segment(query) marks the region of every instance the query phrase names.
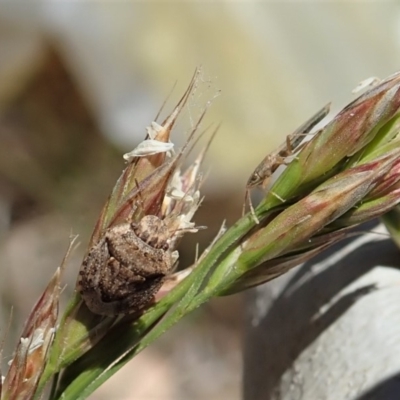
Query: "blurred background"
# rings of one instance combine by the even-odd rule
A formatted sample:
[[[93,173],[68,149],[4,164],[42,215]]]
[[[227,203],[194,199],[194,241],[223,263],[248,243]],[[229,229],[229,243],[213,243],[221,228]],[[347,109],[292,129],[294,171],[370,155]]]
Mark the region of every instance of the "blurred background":
[[[3,356],[6,365],[24,319],[62,258],[68,245],[70,233],[79,233],[81,245],[72,258],[65,279],[65,296],[72,292],[83,252],[100,209],[123,167],[122,154],[132,149],[143,139],[145,131],[176,82],[165,112],[171,109],[186,87],[196,66],[203,66],[205,84],[204,95],[214,99],[204,124],[223,123],[206,160],[205,170],[211,171],[204,187],[205,200],[195,220],[200,225],[206,225],[210,228],[182,242],[181,267],[189,265],[193,259],[197,241],[203,249],[212,239],[224,218],[231,224],[240,216],[246,179],[260,160],[298,126],[330,100],[334,113],[355,97],[350,92],[362,80],[371,76],[385,77],[400,68],[400,6],[394,2],[308,2],[268,3],[247,1],[235,2],[37,2],[33,3],[0,2],[0,325],[3,333],[13,307],[11,329]],[[92,399],[239,399],[241,395],[241,361],[242,298],[238,295],[213,301],[179,324],[94,394]],[[179,136],[172,139],[179,144],[184,141],[183,126]]]

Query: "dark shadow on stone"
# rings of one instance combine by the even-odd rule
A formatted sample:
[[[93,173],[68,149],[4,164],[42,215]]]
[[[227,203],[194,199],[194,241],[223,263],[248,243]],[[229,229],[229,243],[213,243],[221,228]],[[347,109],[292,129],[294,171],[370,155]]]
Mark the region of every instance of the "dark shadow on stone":
[[[274,301],[267,313],[256,327],[251,325],[251,321],[247,321],[247,330],[245,340],[244,363],[244,399],[263,400],[273,398],[279,398],[279,393],[273,393],[283,373],[290,367],[294,360],[330,326],[338,319],[361,297],[367,295],[375,287],[367,286],[356,290],[342,297],[324,313],[320,315],[321,307],[325,305],[343,289],[378,265],[392,266],[396,269],[399,265],[398,249],[390,239],[377,242],[368,242],[342,258],[338,262],[324,268],[324,263],[328,265],[330,257],[340,253],[345,245],[350,243],[354,238],[341,242],[302,266],[287,283],[279,295]],[[249,305],[254,306],[251,291],[248,295]],[[313,272],[313,268],[318,263],[321,267],[320,271]],[[365,229],[371,229],[371,225],[366,227]]]
[[[357,398],[356,400],[398,400],[400,397],[400,373],[388,379],[380,383],[371,389],[367,392]]]

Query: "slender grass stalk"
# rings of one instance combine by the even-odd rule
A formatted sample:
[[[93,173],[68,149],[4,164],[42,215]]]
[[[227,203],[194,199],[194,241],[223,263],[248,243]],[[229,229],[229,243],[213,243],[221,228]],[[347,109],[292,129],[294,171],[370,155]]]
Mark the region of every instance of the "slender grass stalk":
[[[287,166],[258,205],[217,238],[192,266],[183,271],[157,270],[152,275],[154,264],[137,265],[123,253],[135,245],[137,257],[159,256],[163,260],[176,260],[179,256],[176,249],[183,235],[200,229],[191,221],[201,201],[199,190],[202,182],[200,168],[205,152],[201,152],[195,162],[184,171],[181,165],[204,116],[204,111],[194,126],[184,147],[174,155],[170,136],[176,121],[197,86],[198,74],[197,70],[188,89],[169,117],[162,124],[152,123],[143,142],[124,157],[128,164],[115,186],[98,219],[77,282],[77,289],[58,324],[57,314],[60,273],[56,274],[29,319],[10,369],[1,388],[1,399],[40,398],[46,385],[53,381],[50,399],[84,399],[128,362],[186,315],[212,298],[237,292],[273,279],[346,237],[354,226],[383,215],[384,220],[397,241],[397,206],[400,201],[400,74],[393,75],[367,91],[340,112],[308,142],[296,148],[298,152],[294,157],[286,151],[278,151],[280,158],[293,157]],[[155,221],[156,230],[143,230],[144,221]],[[129,303],[132,294],[145,296],[140,301]],[[130,281],[119,280],[119,274],[127,270]],[[118,308],[118,301],[133,305],[130,309]],[[265,171],[269,166],[259,164],[256,171]],[[114,308],[108,307],[113,295]],[[275,162],[272,174],[278,168]]]

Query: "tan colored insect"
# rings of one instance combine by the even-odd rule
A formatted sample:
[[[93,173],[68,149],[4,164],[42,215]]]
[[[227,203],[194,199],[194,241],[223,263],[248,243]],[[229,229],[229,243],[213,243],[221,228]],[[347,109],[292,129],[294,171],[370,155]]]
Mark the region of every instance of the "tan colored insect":
[[[83,262],[78,277],[77,288],[87,306],[93,313],[110,316],[133,313],[141,310],[152,301],[162,285],[166,276],[172,271],[174,264],[173,254],[169,249],[168,239],[170,238],[170,233],[164,221],[153,215],[147,215],[141,219],[139,223],[123,223],[108,229],[100,241],[90,249]]]
[[[306,135],[310,134],[310,131],[329,113],[330,107],[330,103],[320,110],[294,132],[286,137],[286,141],[274,151],[266,156],[255,169],[249,178],[246,185],[245,202],[243,208],[243,214],[245,211],[246,203],[248,203],[253,217],[257,223],[259,222],[255,214],[254,208],[251,201],[250,192],[253,188],[257,187],[266,188],[272,176],[279,166],[288,164],[291,160],[288,162],[287,158],[294,155],[297,152],[303,147],[302,141]]]

